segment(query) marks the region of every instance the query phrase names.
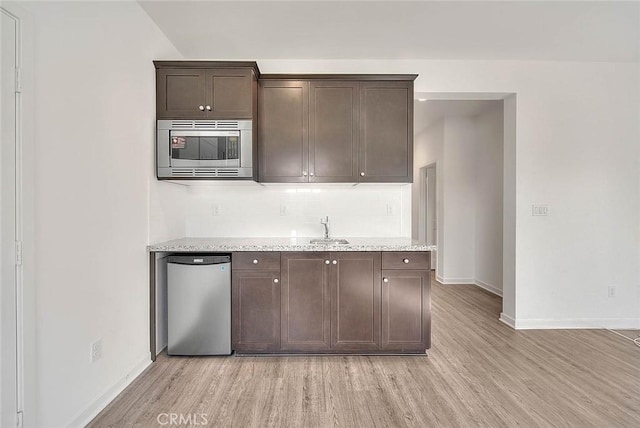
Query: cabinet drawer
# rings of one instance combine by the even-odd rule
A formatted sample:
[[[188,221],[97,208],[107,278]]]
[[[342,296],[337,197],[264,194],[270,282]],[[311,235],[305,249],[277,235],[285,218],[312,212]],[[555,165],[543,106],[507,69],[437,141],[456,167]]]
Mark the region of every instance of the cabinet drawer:
[[[426,270],[430,269],[430,252],[382,252],[382,269],[417,269]]]
[[[236,252],[232,254],[232,270],[280,270],[280,252]]]

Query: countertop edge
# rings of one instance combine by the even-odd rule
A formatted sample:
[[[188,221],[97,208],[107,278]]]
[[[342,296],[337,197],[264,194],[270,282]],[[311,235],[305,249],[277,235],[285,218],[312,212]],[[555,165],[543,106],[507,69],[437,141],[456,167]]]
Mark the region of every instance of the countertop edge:
[[[408,247],[404,246],[352,246],[348,245],[334,246],[330,246],[314,245],[313,247],[301,246],[283,246],[279,247],[269,246],[253,246],[247,247],[225,246],[197,246],[191,247],[165,246],[147,246],[147,252],[274,252],[297,251],[303,252],[344,251],[356,252],[360,251],[364,252],[369,251],[396,251],[401,252],[422,251],[426,252],[435,251],[437,248],[426,246],[412,246]]]
[[[352,238],[355,242],[347,244],[331,244],[287,243],[286,238],[282,238],[282,242],[276,242],[281,238],[264,238],[264,243],[260,242],[260,238],[213,238],[208,243],[206,238],[184,238],[146,246],[147,252],[153,253],[162,252],[278,252],[294,251],[299,252],[310,252],[343,251],[347,252],[368,251],[397,251],[401,252],[418,251],[435,251],[437,247],[413,242],[409,239],[401,238]],[[250,242],[224,243],[225,239],[230,241],[243,239]],[[372,243],[366,242],[370,239]]]

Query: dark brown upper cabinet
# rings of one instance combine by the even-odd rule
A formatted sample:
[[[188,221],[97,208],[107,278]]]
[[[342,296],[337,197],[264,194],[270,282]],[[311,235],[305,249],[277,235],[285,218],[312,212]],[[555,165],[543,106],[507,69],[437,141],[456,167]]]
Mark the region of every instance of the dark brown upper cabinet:
[[[255,63],[240,62],[192,61],[155,61],[157,90],[156,99],[156,113],[157,119],[253,119],[254,115],[257,93],[257,78],[259,72]]]
[[[360,100],[361,104],[360,133],[359,173],[361,182],[412,182],[413,170],[413,81],[372,81],[361,83]]]
[[[307,166],[309,149],[308,145],[309,101],[308,82],[302,81],[276,80],[260,81],[258,107],[258,134],[259,182],[308,182],[308,171]]]
[[[309,157],[308,162],[309,182],[358,182],[358,143],[359,131],[358,127],[359,105],[359,82],[337,81],[310,81],[309,114]]]
[[[258,154],[260,165],[259,182],[411,182],[413,174],[413,83],[414,75],[264,75],[259,88],[259,115]]]
[[[357,158],[359,87],[359,82],[279,80],[260,81],[259,111],[259,134],[260,182],[357,182]]]

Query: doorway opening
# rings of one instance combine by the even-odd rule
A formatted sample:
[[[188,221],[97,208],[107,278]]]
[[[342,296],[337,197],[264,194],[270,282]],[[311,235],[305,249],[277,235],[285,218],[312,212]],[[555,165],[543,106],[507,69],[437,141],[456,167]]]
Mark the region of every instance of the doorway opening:
[[[455,93],[417,93],[414,113],[415,133],[414,142],[416,174],[413,187],[413,238],[425,243],[438,246],[432,257],[432,266],[435,270],[435,279],[442,284],[473,284],[503,298],[500,319],[513,327],[509,321],[515,317],[515,94]]]

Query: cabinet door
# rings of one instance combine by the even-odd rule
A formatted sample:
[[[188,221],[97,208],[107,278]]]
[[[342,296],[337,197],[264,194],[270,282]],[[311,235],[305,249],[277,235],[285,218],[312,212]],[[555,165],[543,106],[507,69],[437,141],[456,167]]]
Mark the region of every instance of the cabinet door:
[[[330,254],[322,252],[283,252],[281,259],[281,272],[282,276],[281,291],[281,350],[290,351],[321,351],[330,349],[330,301],[329,278],[330,267],[329,260]]]
[[[309,182],[358,182],[358,144],[359,82],[321,81],[310,81],[309,108]]]
[[[258,154],[259,160],[259,182],[308,182],[308,176],[308,82],[301,81],[273,80],[260,81],[259,88]]]
[[[430,313],[431,309],[430,290],[430,272],[422,270],[385,270],[381,273],[383,278],[382,287],[382,340],[381,349],[392,351],[423,351],[430,348]]]
[[[331,333],[332,348],[336,350],[355,351],[378,350],[380,342],[380,306],[381,284],[381,254],[377,252],[340,252],[331,254],[331,300],[332,304]]]
[[[232,275],[232,325],[233,349],[238,352],[278,352],[280,345],[280,287],[278,271],[253,271],[235,270]]]
[[[207,117],[213,119],[252,119],[252,103],[253,99],[252,94],[252,70],[247,68],[211,69],[207,71],[207,83],[206,87],[207,99],[207,106],[211,108],[207,113]]]
[[[405,81],[393,81],[387,82],[361,82],[360,99],[361,103],[360,116],[360,153],[359,158],[360,182],[412,182],[413,156],[413,82]]]
[[[156,78],[157,90],[156,107],[157,119],[179,119],[181,118],[192,119],[206,118],[206,112],[205,107],[207,102],[205,94],[206,70],[202,69],[158,69]]]

